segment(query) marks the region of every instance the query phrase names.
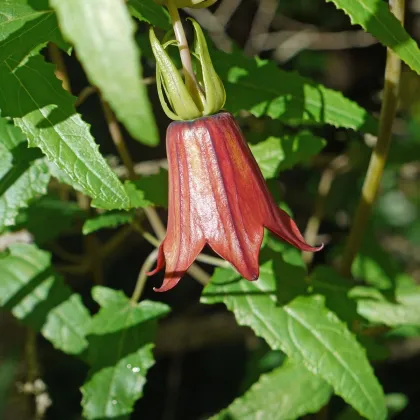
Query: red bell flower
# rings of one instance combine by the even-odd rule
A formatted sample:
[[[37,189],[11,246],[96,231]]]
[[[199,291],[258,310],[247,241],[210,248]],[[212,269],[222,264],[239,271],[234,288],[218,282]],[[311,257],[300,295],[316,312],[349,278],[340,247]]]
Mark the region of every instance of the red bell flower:
[[[163,292],[169,290],[175,286],[207,243],[221,257],[232,264],[241,275],[248,280],[256,280],[259,276],[259,254],[265,227],[283,240],[304,251],[319,251],[323,246],[313,247],[307,244],[295,223],[284,211],[278,208],[267,186],[260,170],[239,127],[230,113],[223,112],[189,121],[172,122],[167,129],[166,143],[169,169],[169,211],[167,234],[159,249],[157,268],[148,274],[153,275],[166,265],[164,283],[156,291]]]

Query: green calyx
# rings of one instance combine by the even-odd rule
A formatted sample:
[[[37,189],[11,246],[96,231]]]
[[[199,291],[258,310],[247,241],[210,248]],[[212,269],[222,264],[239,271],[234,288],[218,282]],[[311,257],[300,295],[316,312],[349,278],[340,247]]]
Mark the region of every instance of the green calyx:
[[[157,38],[152,28],[150,30],[150,40],[153,52],[156,59],[156,78],[159,97],[162,106],[167,116],[173,120],[189,120],[208,115],[215,114],[223,108],[226,98],[225,89],[219,77],[215,71],[210,57],[206,41],[200,26],[195,20],[191,19],[193,25],[196,37],[195,42],[195,50],[193,54],[197,61],[198,74],[196,74],[197,82],[196,86],[186,83],[175,65],[170,58],[165,49],[169,46],[178,44],[175,40],[168,41],[162,45]]]

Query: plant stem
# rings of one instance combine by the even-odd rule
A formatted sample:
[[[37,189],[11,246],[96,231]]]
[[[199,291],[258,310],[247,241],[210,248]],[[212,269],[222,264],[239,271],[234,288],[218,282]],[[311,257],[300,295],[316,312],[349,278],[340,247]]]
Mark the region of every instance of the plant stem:
[[[158,250],[156,247],[149,255],[144,262],[140,270],[136,284],[135,289],[130,300],[134,304],[138,302],[142,294],[146,281],[148,277],[147,274],[152,268],[157,258],[158,254]]]
[[[52,62],[56,65],[56,69],[55,73],[56,77],[62,81],[62,85],[64,89],[71,93],[71,88],[67,71],[62,54],[59,48],[53,43],[48,43],[48,51]]]
[[[172,0],[168,0],[168,9],[172,23],[176,39],[177,39],[185,79],[185,83],[188,90],[192,95],[195,99],[201,90],[194,73],[192,64],[191,55],[186,36],[184,30],[177,7]]]
[[[324,216],[326,202],[334,180],[338,174],[348,168],[348,159],[346,155],[339,155],[330,162],[326,169],[322,173],[318,187],[318,194],[316,199],[314,212],[308,222],[304,235],[305,241],[310,244],[315,244],[321,222]],[[302,252],[302,256],[305,263],[308,265],[313,261],[314,253],[310,252]]]
[[[103,109],[105,118],[108,125],[108,129],[110,133],[112,139],[117,149],[119,155],[123,163],[127,169],[130,179],[134,179],[136,175],[135,176],[134,165],[130,153],[129,153],[125,142],[118,123],[113,112],[106,101],[101,98],[101,102]]]
[[[341,264],[340,271],[343,276],[349,277],[351,274],[351,267],[354,260],[361,245],[373,205],[377,195],[389,150],[392,137],[392,128],[397,109],[398,103],[399,88],[401,69],[401,62],[398,57],[392,50],[388,49],[385,72],[385,81],[377,142],[373,151],[362,190],[362,193],[349,236],[346,245]],[[391,10],[402,24],[404,23],[405,0],[390,0],[390,6]]]

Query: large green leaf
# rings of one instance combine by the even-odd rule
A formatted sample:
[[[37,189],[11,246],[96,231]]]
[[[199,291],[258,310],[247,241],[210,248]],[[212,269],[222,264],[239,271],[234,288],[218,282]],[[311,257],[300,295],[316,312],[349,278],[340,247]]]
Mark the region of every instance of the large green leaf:
[[[341,9],[350,16],[352,23],[360,25],[367,31],[373,35],[382,43],[390,48],[407,64],[415,71],[420,74],[420,51],[415,40],[410,37],[396,17],[390,12],[389,7],[383,0],[325,0],[335,4],[337,8]]]
[[[21,244],[13,244],[0,258],[0,271],[1,275],[0,288],[0,306],[10,311],[26,325],[41,333],[57,348],[67,353],[74,354],[80,354],[87,346],[86,334],[90,324],[90,314],[83,304],[79,295],[73,294],[60,277],[52,270],[50,254],[40,250],[33,245]]]
[[[28,202],[38,196],[46,193],[50,176],[48,168],[39,150],[28,149],[26,140],[19,129],[15,127],[4,118],[0,118],[0,231],[6,226],[10,226],[14,224],[17,216],[20,209],[27,206]]]
[[[311,123],[316,124],[330,124],[335,126],[376,133],[377,122],[368,112],[338,92],[327,88],[297,74],[284,71],[276,67],[274,62],[248,58],[236,49],[231,55],[220,51],[212,50],[212,56],[216,70],[224,82],[227,96],[226,108],[230,111],[235,113],[241,110],[247,110],[258,117],[265,115],[281,120],[289,124]]]
[[[211,419],[218,420],[246,420],[263,419],[292,420],[309,413],[314,413],[320,410],[328,401],[332,392],[331,387],[322,379],[309,372],[306,368],[290,362],[286,362],[279,368],[270,373],[261,376],[259,380],[245,394],[234,401],[228,408]]]
[[[377,420],[384,419],[386,414],[383,392],[366,357],[365,352],[343,322],[324,306],[323,300],[318,296],[299,296],[290,303],[282,307],[278,306],[276,296],[277,283],[282,281],[281,274],[261,277],[256,282],[249,282],[239,278],[232,270],[217,269],[210,284],[205,288],[202,300],[205,303],[223,302],[233,312],[239,324],[250,326],[256,334],[265,339],[272,349],[283,350],[294,362],[301,363],[311,372],[327,381],[339,395],[368,419]]]
[[[149,0],[128,0],[127,4],[128,4],[130,11],[132,15],[141,20],[166,30],[170,30],[171,26],[169,15],[165,8],[157,4],[153,1]]]
[[[156,145],[159,139],[156,125],[147,93],[147,89],[141,79],[140,55],[135,43],[134,36],[135,27],[127,10],[125,3],[120,0],[101,0],[100,4],[95,0],[51,0],[50,3],[57,13],[60,26],[66,38],[72,42],[91,82],[99,87],[103,96],[110,104],[118,117],[125,125],[133,137],[149,145]]]
[[[139,304],[132,304],[128,298],[121,292],[98,286],[93,289],[93,297],[101,306],[100,311],[93,317],[92,324],[89,334],[89,345],[88,358],[91,368],[87,382],[82,386],[83,400],[83,416],[88,419],[105,419],[116,418],[120,420],[128,418],[133,408],[135,401],[141,397],[146,379],[147,372],[154,362],[152,351],[157,319],[168,312],[169,308],[161,303],[148,301],[144,301]]]
[[[67,92],[63,90],[59,81],[54,74],[54,67],[44,62],[40,56],[32,56],[20,67],[15,60],[9,59],[0,65],[0,107],[4,115],[13,117],[15,123],[24,133],[28,137],[30,146],[38,146],[50,160],[54,161],[59,168],[63,170],[76,185],[82,188],[84,192],[94,198],[100,199],[103,206],[107,208],[126,208],[129,204],[129,200],[123,186],[108,165],[100,153],[89,131],[89,127],[74,110],[74,98]]]
[[[250,145],[252,152],[256,159],[265,178],[272,178],[277,176],[280,171],[291,168],[298,163],[304,162],[312,156],[318,153],[326,144],[325,140],[314,135],[308,131],[303,131],[294,135],[286,135],[282,137],[270,137],[265,140],[254,145]]]
[[[1,0],[0,5],[0,63],[12,55],[15,60],[20,60],[36,47],[48,41],[52,41],[61,45],[61,38],[54,12],[48,6],[48,0]]]

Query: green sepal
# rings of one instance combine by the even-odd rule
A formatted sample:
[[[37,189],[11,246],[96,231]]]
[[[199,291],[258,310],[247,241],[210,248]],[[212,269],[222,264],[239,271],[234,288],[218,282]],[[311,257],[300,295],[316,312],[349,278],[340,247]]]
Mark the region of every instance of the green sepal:
[[[199,24],[194,19],[189,18],[193,25],[195,32],[195,52],[200,62],[202,73],[202,77],[204,85],[205,101],[203,115],[210,115],[215,113],[222,109],[226,100],[226,95],[223,83],[215,71],[208,49],[205,37]]]
[[[178,70],[157,38],[152,28],[150,28],[149,35],[153,52],[157,62],[156,75],[158,83],[158,91],[161,102],[165,112],[169,118],[177,120],[188,120],[200,117],[202,114],[195,103],[187,89],[181,76]],[[166,94],[174,112],[170,111],[164,100],[161,83],[163,83]]]

